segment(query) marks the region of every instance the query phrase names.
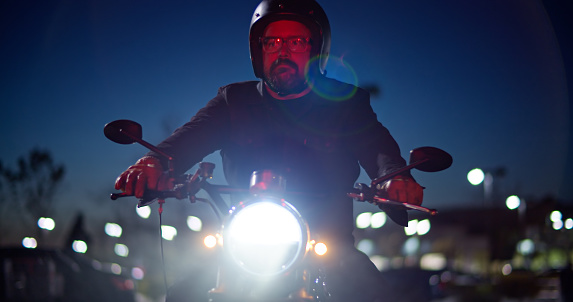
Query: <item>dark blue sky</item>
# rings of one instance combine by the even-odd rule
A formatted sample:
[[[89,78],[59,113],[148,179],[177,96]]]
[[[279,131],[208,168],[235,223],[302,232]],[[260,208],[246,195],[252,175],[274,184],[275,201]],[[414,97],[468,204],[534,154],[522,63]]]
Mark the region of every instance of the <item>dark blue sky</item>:
[[[504,167],[508,174],[494,182],[501,195],[516,194],[534,199],[550,194],[571,202],[571,172],[566,179],[565,161],[571,157],[570,109],[562,57],[550,22],[541,2],[514,0],[492,1],[351,1],[332,0],[320,2],[330,18],[332,30],[332,48],[328,71],[329,76],[363,85],[377,84],[382,93],[371,101],[382,123],[390,129],[407,158],[409,149],[427,145],[439,147],[453,154],[455,164],[446,171],[430,174],[414,171],[414,176],[427,188],[425,205],[442,209],[457,206],[481,206],[481,189],[467,183],[466,172],[475,167],[490,168]],[[113,207],[106,197],[119,173],[146,151],[142,147],[117,145],[106,140],[102,131],[104,124],[117,119],[135,119],[144,126],[144,139],[157,144],[168,132],[186,121],[215,94],[218,87],[233,82],[254,79],[248,53],[248,30],[251,14],[259,1],[205,1],[200,4],[189,1],[105,1],[3,1],[0,5],[0,92],[1,106],[0,160],[15,167],[16,158],[36,146],[51,151],[56,161],[65,164],[68,172],[58,201],[70,210],[89,209],[97,202]]]

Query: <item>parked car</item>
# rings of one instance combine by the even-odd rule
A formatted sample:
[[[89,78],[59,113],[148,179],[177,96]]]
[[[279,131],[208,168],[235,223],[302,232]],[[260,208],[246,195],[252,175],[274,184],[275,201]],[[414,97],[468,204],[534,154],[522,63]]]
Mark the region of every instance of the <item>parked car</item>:
[[[8,302],[17,301],[52,301],[56,302],[79,301],[135,301],[135,292],[133,288],[133,281],[126,277],[103,271],[95,267],[90,260],[82,257],[83,255],[56,250],[16,248],[1,248],[0,253],[0,300]]]

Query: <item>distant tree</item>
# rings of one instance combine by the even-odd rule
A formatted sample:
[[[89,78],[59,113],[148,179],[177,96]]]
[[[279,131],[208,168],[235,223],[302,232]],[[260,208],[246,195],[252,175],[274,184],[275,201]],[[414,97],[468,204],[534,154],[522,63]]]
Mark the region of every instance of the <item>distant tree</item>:
[[[382,96],[382,90],[380,86],[378,84],[374,83],[371,83],[367,84],[361,85],[361,87],[369,92],[371,96],[371,101],[372,101],[377,98]]]
[[[34,148],[29,153],[27,157],[21,156],[18,160],[16,170],[5,166],[0,160],[0,205],[3,210],[10,210],[13,215],[14,210],[19,210],[23,213],[27,220],[33,224],[42,216],[49,216],[51,213],[54,196],[65,175],[65,169],[63,164],[55,164],[49,151]]]

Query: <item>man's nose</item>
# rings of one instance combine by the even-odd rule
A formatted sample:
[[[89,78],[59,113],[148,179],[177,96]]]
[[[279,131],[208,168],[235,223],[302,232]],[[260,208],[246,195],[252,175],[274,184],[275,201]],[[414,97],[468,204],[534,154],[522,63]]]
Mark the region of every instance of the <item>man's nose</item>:
[[[286,45],[286,42],[282,42],[280,47],[278,51],[279,58],[280,57],[288,57],[290,53],[290,51],[288,47],[288,45]]]

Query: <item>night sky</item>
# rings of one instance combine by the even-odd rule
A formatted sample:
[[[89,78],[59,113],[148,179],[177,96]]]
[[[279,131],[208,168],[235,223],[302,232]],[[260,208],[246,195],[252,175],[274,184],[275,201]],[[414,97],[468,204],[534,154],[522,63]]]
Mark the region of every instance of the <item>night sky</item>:
[[[487,169],[505,168],[506,175],[493,181],[500,196],[514,194],[533,200],[549,195],[573,204],[571,164],[571,111],[562,56],[551,22],[541,2],[514,0],[492,1],[352,1],[331,0],[320,2],[329,17],[332,29],[332,50],[327,70],[329,76],[361,86],[377,85],[381,92],[372,98],[372,105],[380,120],[391,132],[400,145],[405,158],[411,148],[434,145],[447,151],[455,158],[451,169],[436,173],[412,172],[417,180],[426,188],[425,205],[436,209],[482,206],[482,188],[470,186],[466,178],[467,171],[476,167]],[[259,1],[99,1],[3,1],[0,5],[0,126],[0,161],[15,168],[17,158],[35,147],[50,151],[56,162],[66,165],[67,174],[57,198],[58,207],[69,214],[80,210],[97,216],[114,210],[114,203],[108,200],[116,176],[146,151],[143,147],[117,145],[104,138],[103,125],[117,119],[133,119],[143,125],[145,140],[156,144],[191,116],[215,95],[218,87],[234,82],[255,79],[249,59],[248,30],[251,15]],[[221,182],[222,171],[218,170],[215,182]],[[218,163],[218,153],[207,159]]]

